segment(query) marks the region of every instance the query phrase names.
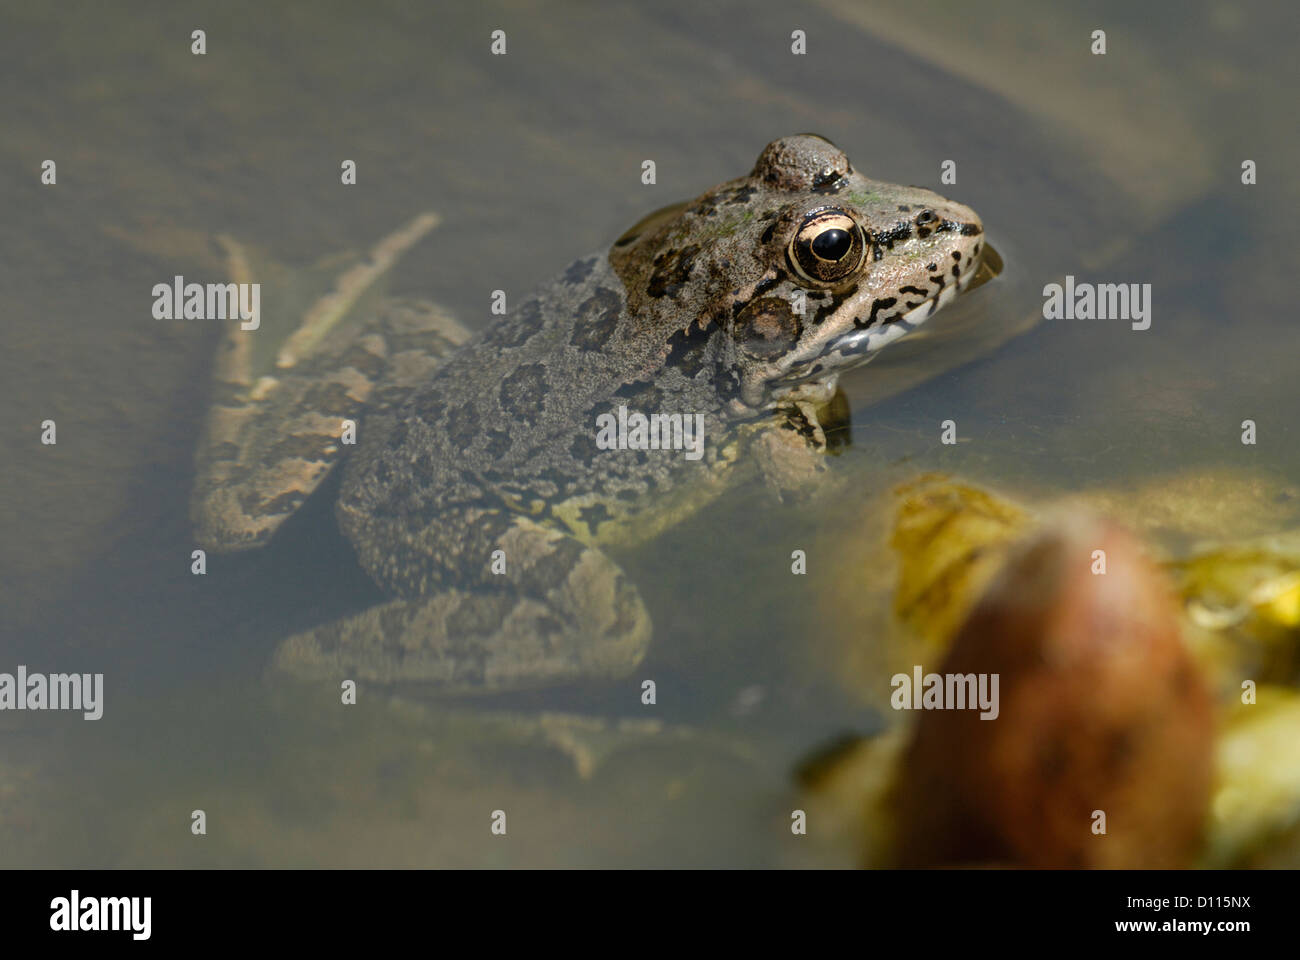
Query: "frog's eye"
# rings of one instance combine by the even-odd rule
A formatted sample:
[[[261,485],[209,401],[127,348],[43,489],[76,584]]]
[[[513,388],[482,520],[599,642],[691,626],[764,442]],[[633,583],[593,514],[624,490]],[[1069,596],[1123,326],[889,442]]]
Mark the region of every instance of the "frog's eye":
[[[830,284],[839,283],[859,269],[865,259],[866,245],[864,233],[855,220],[844,211],[836,209],[825,209],[808,214],[788,245],[788,256],[792,267],[798,276],[813,283]]]

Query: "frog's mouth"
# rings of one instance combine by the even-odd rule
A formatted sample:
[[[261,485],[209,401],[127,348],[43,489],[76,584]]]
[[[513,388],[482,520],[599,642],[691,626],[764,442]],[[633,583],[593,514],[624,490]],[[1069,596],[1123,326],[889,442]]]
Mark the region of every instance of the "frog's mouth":
[[[773,385],[779,389],[850,370],[867,362],[882,348],[914,331],[961,294],[987,282],[1002,271],[1002,260],[991,245],[985,242],[980,260],[975,269],[968,270],[953,282],[942,285],[926,298],[904,312],[880,320],[870,326],[848,332],[825,343],[817,354],[798,363]]]
[[[941,287],[937,292],[905,312],[883,320],[874,326],[852,331],[828,342],[820,354],[824,357],[838,355],[846,359],[859,355],[866,357],[918,328],[965,289],[974,275],[973,271],[967,275]]]

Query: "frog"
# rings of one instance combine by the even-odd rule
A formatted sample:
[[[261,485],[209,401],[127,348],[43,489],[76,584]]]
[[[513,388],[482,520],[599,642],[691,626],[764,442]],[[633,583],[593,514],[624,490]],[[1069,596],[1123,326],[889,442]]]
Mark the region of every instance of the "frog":
[[[927,189],[873,180],[853,167],[846,153],[824,137],[804,133],[768,143],[749,173],[645,217],[602,251],[584,256],[473,337],[442,310],[415,301],[386,302],[309,336],[289,334],[296,347],[266,374],[219,385],[217,416],[201,438],[191,509],[196,538],[204,549],[234,552],[263,546],[334,470],[342,470],[333,506],[338,527],[385,598],[374,606],[282,639],[271,658],[270,675],[310,682],[348,678],[382,686],[447,693],[504,692],[625,678],[644,658],[653,633],[650,611],[614,555],[651,541],[758,473],[783,487],[817,477],[829,445],[824,412],[836,406],[839,378],[930,319],[969,285],[987,248],[982,221],[973,210]],[[601,443],[603,428],[659,414],[663,442]],[[684,451],[676,432],[676,416],[701,426],[697,452]],[[276,348],[225,344],[229,354],[270,356]],[[231,328],[232,338],[263,335]]]

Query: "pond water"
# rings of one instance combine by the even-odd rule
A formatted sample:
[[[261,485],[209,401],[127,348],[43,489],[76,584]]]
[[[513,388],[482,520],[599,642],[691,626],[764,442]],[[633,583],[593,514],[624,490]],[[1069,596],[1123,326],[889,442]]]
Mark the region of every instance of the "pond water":
[[[808,577],[790,576],[790,551],[852,534],[875,495],[914,474],[937,469],[1000,489],[1066,492],[1200,470],[1232,470],[1279,487],[1300,476],[1291,255],[1297,248],[1294,10],[1274,3],[1099,3],[1085,14],[1014,1],[991,11],[966,4],[827,0],[776,4],[701,3],[0,4],[0,161],[3,424],[0,668],[105,673],[104,718],[0,713],[0,864],[17,866],[384,865],[778,865],[810,861],[788,830],[799,760],[846,730],[869,734],[885,723],[838,673],[833,653],[856,618],[837,618],[814,552]],[[329,256],[365,250],[421,210],[437,210],[443,222],[392,271],[388,292],[437,300],[473,330],[488,324],[491,290],[518,299],[579,256],[602,249],[645,213],[747,172],[768,140],[810,130],[831,138],[872,178],[933,188],[978,210],[1006,270],[842,383],[852,408],[851,445],[833,463],[842,495],[782,505],[763,487],[743,488],[648,547],[617,557],[640,588],[656,625],[650,658],[625,682],[468,701],[398,705],[375,695],[344,711],[334,691],[288,702],[260,678],[278,640],[377,599],[319,496],[264,551],[210,559],[206,576],[192,576],[188,501],[218,330],[212,323],[153,319],[151,287],[179,273],[222,280],[219,235],[232,236],[306,278]],[[1126,320],[1042,320],[1045,284],[1078,282],[1151,284],[1151,328],[1138,331]],[[264,310],[289,302],[288,282],[264,294]],[[340,160],[356,160],[358,185],[339,185]],[[492,810],[508,812],[507,838],[488,832]],[[645,677],[659,686],[652,712],[638,698]],[[1273,523],[1295,525],[1296,507],[1279,501]],[[507,32],[508,55],[489,55],[494,29]],[[940,423],[951,418],[962,442],[940,444]],[[1107,31],[1106,56],[1088,52],[1094,29]],[[44,160],[57,161],[57,186],[39,183]],[[1239,442],[1244,419],[1257,421],[1258,444]],[[44,420],[57,422],[57,445],[39,443]],[[207,813],[207,836],[190,833],[195,809]],[[194,29],[206,31],[207,54],[190,53]],[[791,55],[793,30],[805,31],[807,54]],[[1258,184],[1242,185],[1244,160],[1257,163]],[[656,161],[657,183],[641,183],[643,160]],[[939,182],[944,161],[955,163],[956,183]]]

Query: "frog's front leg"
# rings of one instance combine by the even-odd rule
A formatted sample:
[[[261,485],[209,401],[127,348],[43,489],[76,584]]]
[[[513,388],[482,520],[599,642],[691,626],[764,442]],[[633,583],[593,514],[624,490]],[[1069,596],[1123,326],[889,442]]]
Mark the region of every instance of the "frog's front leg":
[[[766,483],[782,500],[789,498],[796,500],[812,496],[822,488],[828,470],[827,455],[847,444],[849,412],[847,399],[842,392],[834,392],[829,399],[819,402],[819,398],[797,398],[785,412],[758,435],[753,445],[753,452]]]
[[[440,519],[436,530],[413,539],[430,562],[386,566],[381,558],[362,555],[360,559],[386,587],[402,586],[384,578],[384,570],[401,571],[403,596],[292,637],[280,644],[270,671],[305,681],[361,680],[386,685],[418,685],[444,692],[493,692],[626,675],[642,660],[651,636],[651,620],[634,585],[608,556],[571,536],[525,518],[492,510],[467,509]],[[448,559],[479,572],[447,583]],[[388,530],[373,530],[358,542],[387,543]]]

